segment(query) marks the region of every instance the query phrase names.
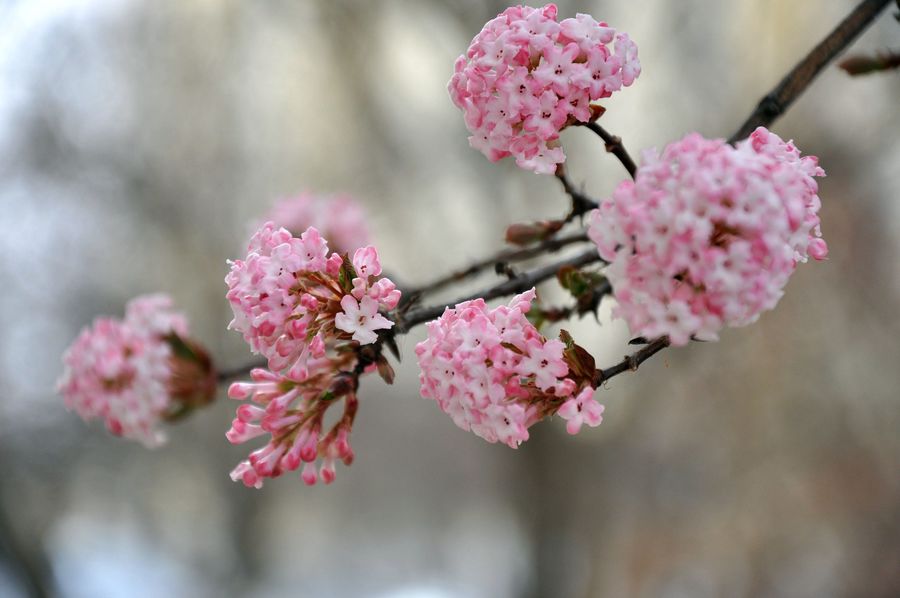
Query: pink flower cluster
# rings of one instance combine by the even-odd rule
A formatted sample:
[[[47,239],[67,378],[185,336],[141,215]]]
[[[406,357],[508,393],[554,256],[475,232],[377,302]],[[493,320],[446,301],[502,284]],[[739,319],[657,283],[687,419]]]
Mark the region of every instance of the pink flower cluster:
[[[276,226],[285,228],[297,236],[310,227],[317,228],[337,253],[346,253],[369,244],[371,237],[365,210],[357,201],[348,195],[323,196],[310,193],[302,193],[296,196],[280,200],[271,209],[264,220],[274,222]]]
[[[553,3],[538,9],[522,6],[511,7],[486,24],[472,42],[466,54],[457,58],[454,74],[449,83],[449,91],[454,104],[464,112],[466,125],[472,135],[469,139],[471,145],[494,162],[512,154],[521,168],[550,175],[566,158],[558,143],[559,131],[572,122],[589,122],[592,118],[591,102],[609,97],[624,86],[630,86],[641,71],[636,46],[628,36],[585,14],[557,22],[557,8]]]
[[[173,373],[172,348],[166,337],[173,334],[186,338],[188,324],[182,314],[172,311],[172,300],[164,295],[148,295],[135,298],[128,304],[124,320],[105,317],[95,319],[92,326],[84,328],[63,356],[64,370],[57,386],[68,408],[77,412],[84,420],[103,419],[111,433],[140,441],[148,447],[159,446],[166,438],[158,426],[173,406],[170,389]]]
[[[226,435],[230,443],[239,444],[260,436],[269,435],[269,441],[264,446],[250,453],[249,457],[238,464],[230,474],[233,481],[242,481],[247,487],[262,488],[264,478],[273,478],[302,467],[301,479],[311,486],[320,478],[327,484],[334,480],[336,459],[349,466],[354,458],[349,438],[358,404],[351,373],[341,371],[341,367],[353,367],[353,356],[346,353],[342,359],[316,358],[310,360],[308,376],[302,380],[296,380],[262,369],[256,369],[251,372],[252,382],[239,382],[231,385],[228,392],[231,398],[239,400],[251,399],[237,409],[236,417]],[[341,396],[345,398],[343,413],[327,434],[323,434],[323,421],[326,411]],[[321,465],[317,471],[316,464],[321,457]]]
[[[229,397],[251,401],[240,406],[227,436],[232,443],[242,443],[259,436],[270,435],[268,442],[235,468],[231,478],[259,488],[263,479],[298,469],[303,463],[302,479],[311,485],[320,477],[327,483],[334,479],[334,463],[337,458],[349,465],[352,460],[349,436],[357,406],[356,392],[359,375],[386,364],[380,356],[363,358],[359,347],[377,342],[377,331],[391,328],[394,324],[378,311],[395,309],[401,293],[388,278],[379,278],[381,267],[376,249],[370,246],[357,249],[351,260],[336,253],[329,254],[327,244],[315,228],[308,228],[299,238],[269,221],[252,237],[246,259],[234,261],[225,280],[229,288],[227,295],[235,316],[230,326],[242,333],[254,352],[266,356],[270,370],[258,369],[252,372],[253,383],[234,383],[229,390]],[[323,419],[328,408],[338,403],[343,397],[344,413],[327,434],[323,434]],[[320,457],[323,463],[317,473],[315,464]]]
[[[618,302],[617,313],[627,321],[632,332],[650,338],[668,336],[673,345],[683,345],[691,339],[714,340],[722,327],[746,325],[756,320],[761,312],[774,308],[783,293],[783,289],[799,261],[825,258],[828,250],[820,232],[818,213],[821,204],[814,177],[825,176],[815,157],[802,157],[792,142],[785,142],[761,126],[746,140],[732,147],[721,140],[708,140],[695,133],[669,145],[661,154],[646,151],[635,181],[622,181],[612,196],[591,213],[589,233],[603,258],[611,262],[606,271]]]
[[[226,295],[235,316],[229,327],[242,333],[253,351],[267,357],[270,368],[297,380],[307,375],[307,363],[310,357],[323,357],[327,340],[353,340],[363,344],[373,343],[377,338],[376,331],[392,327],[393,323],[379,313],[379,309],[392,310],[399,302],[400,292],[388,278],[379,278],[381,268],[377,252],[373,246],[357,249],[350,264],[338,253],[329,253],[327,243],[315,228],[310,227],[297,238],[283,228],[276,228],[272,222],[268,222],[252,236],[246,259],[231,262],[231,270],[225,280],[229,290]]]
[[[482,299],[468,301],[447,309],[439,319],[428,323],[428,338],[416,346],[422,397],[435,400],[460,428],[471,431],[489,442],[502,442],[513,448],[529,438],[528,427],[555,412],[568,421],[567,431],[576,434],[583,423],[593,426],[599,425],[603,408],[593,397],[594,391],[589,382],[568,377],[570,370],[565,357],[565,345],[559,340],[544,338],[524,315],[530,310],[535,293],[533,289],[514,298],[509,305],[489,310]]]

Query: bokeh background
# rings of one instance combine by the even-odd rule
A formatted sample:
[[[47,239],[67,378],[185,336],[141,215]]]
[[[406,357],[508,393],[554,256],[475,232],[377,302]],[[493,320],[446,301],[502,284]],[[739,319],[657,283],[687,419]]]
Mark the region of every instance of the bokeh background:
[[[230,311],[223,294],[226,258],[239,256],[250,224],[278,198],[303,190],[354,193],[368,208],[384,263],[403,282],[420,282],[501,246],[504,227],[511,222],[560,216],[568,205],[555,180],[489,162],[467,145],[463,121],[445,93],[453,62],[484,22],[506,6],[497,1],[0,0],[0,369],[0,596],[131,597],[307,596],[444,597],[567,596],[900,596],[900,202],[900,79],[895,73],[853,80],[831,67],[773,129],[820,159],[829,176],[821,182],[823,228],[832,252],[829,261],[800,267],[778,308],[750,327],[724,333],[721,342],[666,351],[603,389],[606,418],[601,427],[568,438],[560,421],[541,423],[518,451],[487,443],[456,428],[434,405],[419,398],[412,349],[422,330],[403,338],[404,360],[393,388],[367,379],[354,439],[358,460],[329,487],[307,488],[293,475],[254,491],[229,481],[228,470],[248,452],[223,438],[235,407],[225,398],[170,431],[170,445],[151,452],[81,422],[53,392],[63,349],[96,314],[121,314],[128,297],[156,290],[171,292],[222,366],[238,366],[250,357],[238,334],[226,331]],[[852,1],[562,1],[560,15],[588,12],[632,34],[645,70],[635,85],[608,101],[603,123],[635,153],[695,130],[712,137],[730,135],[767,88],[854,6]],[[607,195],[625,174],[589,131],[564,132],[570,175],[596,197]],[[628,334],[604,307],[599,325],[589,317],[569,328],[607,366],[625,354]],[[870,52],[900,45],[900,25],[886,13],[853,48]]]

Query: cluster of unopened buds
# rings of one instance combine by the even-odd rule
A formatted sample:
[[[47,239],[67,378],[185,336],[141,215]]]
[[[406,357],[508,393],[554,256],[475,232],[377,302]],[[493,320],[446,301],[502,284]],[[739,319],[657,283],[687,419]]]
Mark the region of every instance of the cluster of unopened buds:
[[[215,398],[217,383],[211,362],[205,350],[188,336],[187,321],[181,313],[172,310],[172,300],[167,296],[158,294],[137,297],[128,303],[124,319],[100,317],[82,331],[63,356],[64,370],[57,386],[68,408],[74,410],[85,420],[102,419],[111,433],[139,441],[149,447],[156,447],[166,439],[160,426],[163,421],[175,419]]]
[[[346,194],[324,195],[306,192],[277,201],[262,221],[272,221],[276,226],[285,228],[297,237],[310,226],[316,228],[328,242],[333,250],[339,253],[352,252],[371,243],[371,235],[365,210],[361,204],[352,197]]]
[[[586,364],[573,344],[543,337],[525,315],[530,309],[536,293],[533,289],[514,298],[509,305],[488,309],[483,299],[468,301],[446,309],[441,317],[427,324],[428,338],[416,346],[422,396],[435,400],[460,428],[471,431],[489,442],[502,442],[513,448],[529,438],[528,428],[538,421],[556,413],[568,421],[567,431],[575,435],[584,423],[593,426],[600,425],[603,407],[593,399],[593,363]]]
[[[734,148],[721,140],[708,140],[695,133],[667,146],[661,154],[647,151],[634,181],[623,181],[608,200],[590,215],[589,237],[596,243],[601,257],[611,262],[606,271],[617,301],[615,312],[627,321],[632,333],[649,338],[667,336],[673,345],[683,345],[691,339],[715,340],[721,327],[747,325],[775,306],[798,262],[825,258],[828,250],[820,232],[818,213],[821,204],[814,177],[825,175],[814,157],[802,157],[794,145],[761,127]]]
[[[367,351],[365,347],[378,341],[378,331],[390,329],[394,324],[379,312],[395,309],[400,299],[400,292],[388,278],[380,278],[381,267],[377,251],[371,246],[357,249],[352,256],[330,253],[326,242],[315,228],[309,228],[298,237],[268,221],[251,239],[246,259],[233,261],[226,282],[234,317],[230,327],[242,333],[254,352],[266,357],[269,369],[256,369],[252,374],[253,382],[232,384],[228,395],[237,400],[251,399],[239,408],[227,439],[238,444],[259,436],[270,435],[269,441],[237,466],[231,476],[251,486],[261,486],[263,477],[276,477],[305,463],[301,478],[312,485],[320,475],[325,483],[334,480],[334,461],[339,458],[348,464],[352,459],[349,436],[357,406],[356,392],[360,374],[377,369],[390,380],[389,366],[379,351]],[[340,398],[344,403],[344,414],[328,433],[323,433],[323,415]],[[320,456],[323,460],[317,476],[315,464]]]
[[[559,132],[570,123],[590,121],[603,111],[590,103],[610,96],[624,86],[630,86],[640,73],[636,44],[627,36],[584,13],[557,23],[557,8],[553,3],[538,9],[522,6],[511,7],[486,24],[483,29],[472,41],[467,53],[457,59],[449,90],[453,103],[464,112],[466,125],[471,133],[470,144],[494,162],[512,154],[519,167],[542,174],[552,174],[566,158],[558,142]]]

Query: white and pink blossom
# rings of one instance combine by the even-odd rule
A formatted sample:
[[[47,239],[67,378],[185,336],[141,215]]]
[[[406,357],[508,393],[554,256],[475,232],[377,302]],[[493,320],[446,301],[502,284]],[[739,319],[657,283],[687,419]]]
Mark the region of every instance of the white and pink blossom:
[[[268,221],[251,239],[246,259],[233,261],[225,282],[230,287],[226,296],[235,315],[229,327],[241,332],[253,351],[266,357],[270,369],[300,380],[305,377],[309,358],[319,356],[327,344],[351,339],[362,344],[374,343],[377,337],[374,331],[392,327],[391,322],[378,313],[379,309],[389,310],[395,308],[401,294],[389,279],[377,278],[381,271],[377,250],[370,246],[356,250],[352,264],[344,264],[342,256],[330,252],[326,242],[315,228],[310,227],[298,237]]]
[[[354,457],[348,441],[358,403],[356,392],[360,376],[375,370],[390,381],[392,374],[377,345],[371,353],[362,354],[361,346],[378,343],[378,333],[395,325],[380,312],[395,309],[401,293],[389,279],[381,277],[381,264],[376,248],[369,246],[357,248],[351,259],[328,251],[328,245],[315,228],[309,228],[298,237],[268,221],[251,239],[246,259],[233,261],[226,282],[229,288],[227,296],[235,315],[231,327],[241,332],[253,351],[266,356],[269,368],[251,371],[252,382],[235,382],[229,389],[230,398],[250,401],[237,408],[236,417],[225,437],[237,444],[268,436],[267,442],[235,467],[230,477],[252,487],[261,487],[264,479],[300,469],[300,478],[308,484],[334,481],[336,460],[349,465]],[[324,420],[327,410],[343,404],[344,412],[328,431]]]
[[[300,381],[261,368],[251,371],[251,382],[238,382],[231,385],[227,394],[235,400],[250,400],[239,407],[226,437],[232,444],[241,444],[259,437],[268,436],[267,442],[238,464],[231,473],[232,480],[240,481],[249,487],[261,488],[265,478],[274,478],[301,468],[300,478],[308,485],[314,484],[320,479],[327,484],[335,479],[335,460],[351,465],[354,455],[348,439],[358,405],[354,387],[345,368],[352,368],[355,358],[351,352],[340,355],[311,359],[308,365],[309,376]],[[345,410],[328,431],[324,422],[326,410],[341,402]],[[316,464],[320,459],[322,465],[317,469]]]
[[[566,158],[558,142],[559,133],[564,127],[575,122],[588,122],[591,117],[590,103],[609,97],[624,86],[630,86],[641,71],[636,46],[628,36],[585,14],[557,22],[557,8],[553,3],[538,9],[525,6],[511,7],[490,21],[472,41],[466,53],[458,58],[448,87],[452,101],[463,111],[471,145],[494,162],[512,154],[519,167],[542,174],[552,174]]]
[[[335,327],[350,334],[353,340],[363,344],[371,344],[377,340],[377,330],[390,329],[394,323],[378,313],[379,305],[378,301],[367,295],[358,301],[351,295],[345,295],[340,304],[344,311],[335,315]]]
[[[436,401],[460,428],[471,431],[489,442],[503,442],[514,449],[529,437],[528,428],[538,421],[553,414],[581,388],[592,389],[588,380],[574,380],[564,354],[565,346],[560,340],[544,338],[525,316],[536,294],[533,289],[514,298],[509,305],[490,309],[482,299],[464,302],[446,310],[440,318],[427,324],[428,338],[416,346],[422,396]]]
[[[604,406],[594,399],[595,389],[586,386],[577,396],[570,398],[559,408],[558,415],[567,421],[567,432],[573,435],[578,433],[584,423],[591,427],[596,427],[601,423]]]
[[[634,181],[624,181],[590,216],[589,236],[597,245],[601,257],[611,262],[606,272],[618,303],[615,313],[626,319],[632,333],[649,338],[668,336],[673,345],[683,345],[691,339],[714,340],[723,326],[741,326],[754,322],[762,312],[774,308],[797,264],[811,257],[822,260],[828,252],[820,231],[818,212],[821,205],[814,177],[825,176],[815,157],[802,157],[792,142],[786,142],[761,126],[746,140],[733,147],[721,140],[708,140],[695,133],[667,146],[664,152],[646,151]]]
[[[165,434],[160,427],[164,420],[185,410],[210,401],[215,393],[215,379],[208,357],[195,343],[187,338],[188,328],[186,317],[172,309],[172,301],[167,295],[158,294],[138,297],[128,303],[124,319],[101,317],[84,329],[63,355],[64,371],[56,386],[68,408],[75,411],[85,420],[102,419],[113,434],[136,440],[149,447],[157,447],[165,441]],[[180,354],[176,355],[172,346],[180,348]]]
[[[317,228],[333,249],[339,253],[351,252],[370,243],[371,235],[366,211],[357,200],[347,194],[321,195],[305,192],[298,195],[278,200],[262,221],[273,221],[276,226],[285,228],[297,236],[310,227]]]

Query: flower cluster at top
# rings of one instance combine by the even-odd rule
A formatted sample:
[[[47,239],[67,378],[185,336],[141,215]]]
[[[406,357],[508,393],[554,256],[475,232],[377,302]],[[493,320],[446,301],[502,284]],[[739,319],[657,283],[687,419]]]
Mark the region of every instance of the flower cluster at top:
[[[63,356],[64,371],[57,385],[68,408],[74,410],[84,419],[104,419],[108,429],[114,434],[140,441],[148,447],[159,446],[166,438],[158,426],[162,421],[181,415],[185,410],[208,402],[214,398],[215,378],[210,362],[204,351],[187,337],[188,325],[183,315],[172,310],[172,300],[167,296],[158,294],[138,297],[129,302],[124,320],[105,317],[97,318],[90,327],[85,327]]]
[[[539,9],[519,5],[509,8],[488,23],[473,40],[466,54],[457,58],[454,74],[449,83],[449,91],[454,104],[464,112],[467,127],[471,133],[470,144],[494,162],[512,154],[521,168],[551,175],[566,158],[558,143],[559,132],[569,124],[593,120],[591,102],[609,97],[612,93],[632,84],[640,71],[636,44],[627,36],[583,13],[557,23],[555,5],[549,4]]]
[[[296,196],[279,200],[268,213],[263,221],[273,221],[276,226],[285,228],[295,235],[299,235],[309,227],[314,227],[327,239],[333,249],[339,253],[351,252],[370,243],[371,237],[365,210],[358,202],[348,195],[323,196],[310,193],[302,193]]]
[[[581,372],[563,341],[544,338],[525,316],[536,294],[533,289],[513,298],[509,305],[489,310],[482,299],[468,301],[447,309],[439,319],[428,323],[428,338],[416,346],[422,396],[435,400],[460,428],[471,431],[489,442],[502,442],[514,448],[529,438],[528,427],[555,412],[568,421],[567,428],[570,434],[578,433],[583,423],[593,426],[600,425],[603,408],[595,399],[591,379],[593,372]]]
[[[792,142],[786,142],[761,126],[746,140],[733,147],[720,140],[708,140],[695,133],[667,146],[662,154],[646,151],[634,182],[625,180],[590,216],[589,236],[597,245],[601,257],[611,262],[606,272],[618,303],[617,314],[625,319],[633,333],[649,338],[668,336],[673,345],[683,345],[691,339],[714,340],[722,327],[746,325],[756,320],[761,312],[774,308],[783,293],[783,289],[796,266],[810,256],[818,260],[826,258],[827,248],[820,232],[818,213],[821,204],[814,177],[825,175],[814,156],[802,157]]]
[[[234,317],[229,327],[241,332],[253,351],[266,357],[269,370],[259,369],[252,371],[253,382],[232,384],[228,395],[238,400],[251,399],[237,409],[237,415],[226,437],[235,444],[268,434],[269,441],[236,467],[231,478],[260,488],[263,478],[274,477],[303,465],[302,479],[311,485],[320,477],[326,482],[333,481],[335,458],[349,464],[353,457],[348,438],[357,406],[356,391],[360,374],[388,366],[378,352],[368,355],[361,347],[377,342],[379,330],[390,329],[394,324],[378,311],[395,309],[401,293],[388,278],[379,278],[381,267],[376,249],[370,246],[357,249],[351,258],[331,252],[316,228],[310,227],[298,237],[268,221],[251,239],[246,259],[233,261],[226,282]],[[328,433],[323,433],[323,415],[339,399],[344,398],[344,414]],[[315,464],[319,456],[324,460],[317,474]]]

